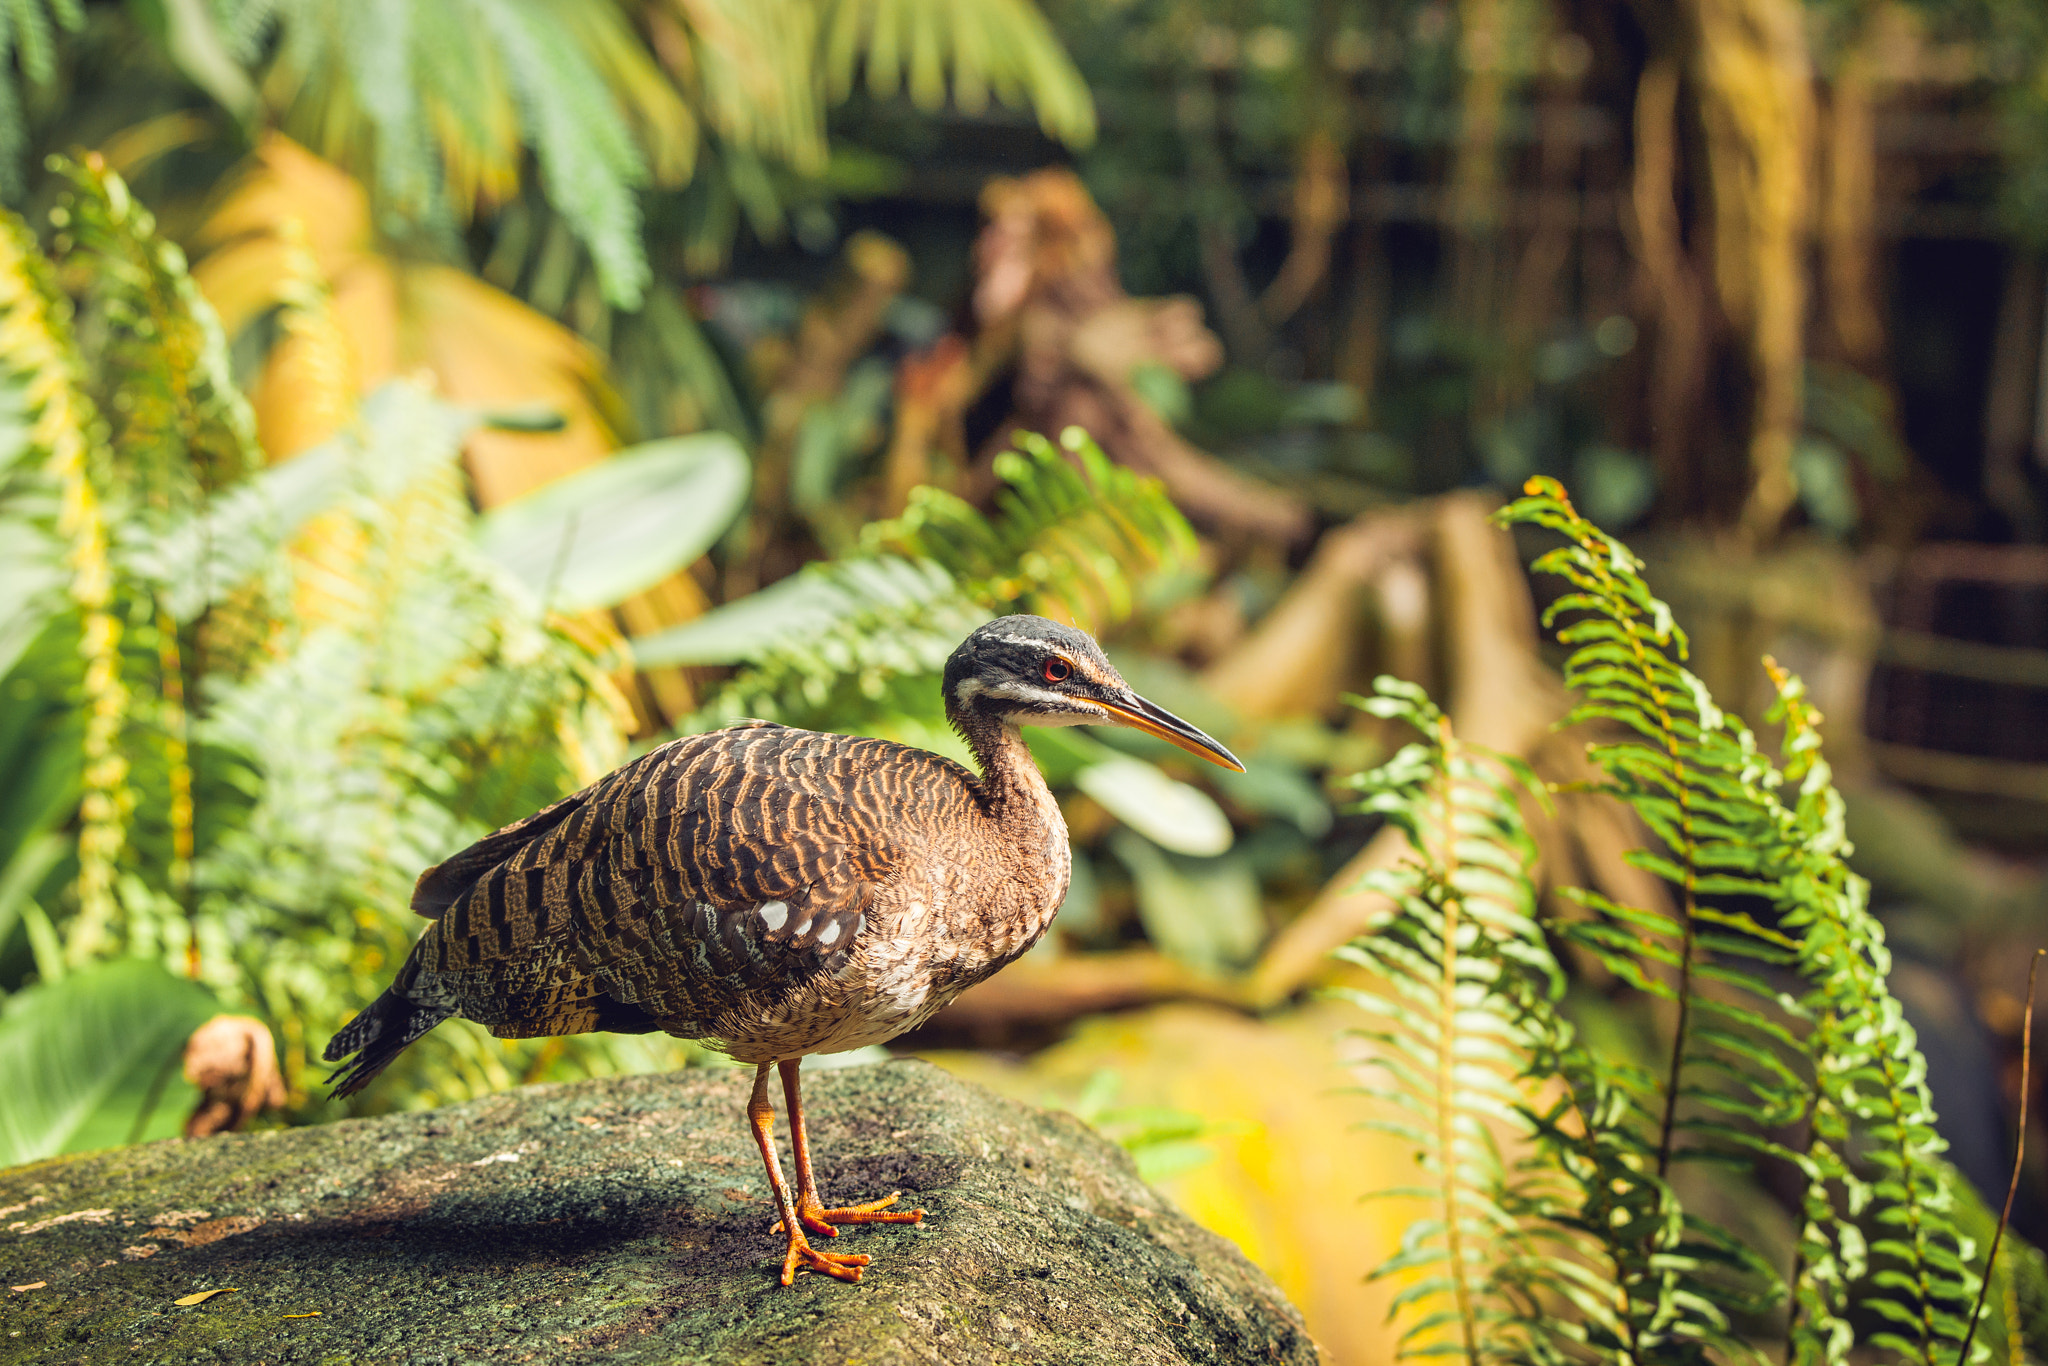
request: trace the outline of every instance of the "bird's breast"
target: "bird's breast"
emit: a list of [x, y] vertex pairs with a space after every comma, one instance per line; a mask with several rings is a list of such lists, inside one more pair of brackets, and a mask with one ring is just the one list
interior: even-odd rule
[[1012, 847], [1017, 857], [999, 860], [936, 856], [878, 897], [868, 954], [855, 955], [871, 973], [877, 996], [907, 1010], [921, 1010], [935, 996], [950, 997], [993, 974], [1031, 948], [1048, 929], [1066, 892], [1071, 870], [1071, 855], [1063, 822], [1035, 835], [1031, 843]]

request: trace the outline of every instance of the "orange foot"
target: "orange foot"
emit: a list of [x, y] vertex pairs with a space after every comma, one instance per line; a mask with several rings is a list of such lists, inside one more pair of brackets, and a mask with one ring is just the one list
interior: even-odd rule
[[[900, 1192], [879, 1200], [854, 1206], [827, 1209], [812, 1195], [802, 1198], [797, 1211], [800, 1222], [809, 1232], [828, 1237], [839, 1236], [835, 1225], [885, 1223], [914, 1224], [922, 1221], [926, 1212], [922, 1208], [909, 1211], [883, 1212], [900, 1198]], [[773, 1231], [782, 1232], [783, 1226], [779, 1220]]]
[[853, 1283], [860, 1282], [862, 1275], [861, 1269], [872, 1260], [865, 1254], [836, 1254], [820, 1252], [810, 1247], [801, 1231], [791, 1235], [781, 1273], [780, 1284], [785, 1287], [792, 1286], [797, 1270], [801, 1268]]

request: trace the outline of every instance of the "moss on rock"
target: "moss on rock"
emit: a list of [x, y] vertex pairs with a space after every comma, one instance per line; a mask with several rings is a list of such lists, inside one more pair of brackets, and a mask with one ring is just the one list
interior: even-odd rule
[[[775, 1284], [782, 1241], [742, 1113], [751, 1074], [738, 1068], [528, 1088], [447, 1109], [270, 1133], [157, 1143], [0, 1170], [0, 1362], [713, 1362], [741, 1366], [817, 1361], [852, 1366], [904, 1363], [1313, 1363], [1317, 1355], [1294, 1308], [1229, 1243], [1195, 1226], [1137, 1178], [1123, 1153], [1068, 1116], [1018, 1106], [917, 1062], [810, 1075], [805, 1094], [825, 1196], [851, 1203], [897, 1190], [930, 1212], [924, 1225], [847, 1229], [834, 1246], [875, 1257], [859, 1286], [804, 1275], [788, 1290]], [[175, 1300], [221, 1286], [235, 1289], [189, 1308]]]

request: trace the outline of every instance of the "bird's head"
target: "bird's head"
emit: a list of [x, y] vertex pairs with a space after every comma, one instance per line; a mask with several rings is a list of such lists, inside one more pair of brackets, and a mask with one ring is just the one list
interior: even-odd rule
[[1136, 694], [1110, 663], [1095, 640], [1082, 631], [1037, 616], [1015, 615], [992, 620], [969, 635], [947, 661], [943, 686], [948, 714], [962, 722], [985, 718], [1022, 726], [1119, 725], [1150, 733], [1218, 765], [1241, 772], [1244, 766], [1222, 745], [1197, 728]]

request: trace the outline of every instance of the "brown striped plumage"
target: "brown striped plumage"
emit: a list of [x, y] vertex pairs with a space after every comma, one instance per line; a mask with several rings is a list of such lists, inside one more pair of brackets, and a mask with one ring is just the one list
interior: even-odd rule
[[[1064, 820], [1018, 733], [1019, 724], [1127, 724], [1151, 731], [1218, 762], [1237, 763], [1211, 739], [1134, 695], [1085, 634], [1033, 617], [1005, 617], [976, 631], [947, 665], [947, 712], [978, 756], [981, 778], [945, 758], [892, 743], [754, 723], [674, 741], [425, 872], [412, 905], [432, 920], [389, 989], [329, 1043], [329, 1061], [358, 1056], [338, 1077], [337, 1096], [359, 1090], [401, 1050], [449, 1015], [463, 1015], [507, 1039], [606, 1030], [701, 1038], [759, 1069], [751, 1113], [790, 1236], [784, 1283], [799, 1264], [854, 1280], [863, 1261], [813, 1252], [802, 1235], [842, 1222], [880, 1222], [921, 1216], [824, 1209], [815, 1198], [795, 1071], [803, 1056], [879, 1043], [907, 1030], [1029, 948], [1045, 930], [1065, 893], [1070, 864]], [[799, 1169], [800, 1199], [789, 1204], [764, 1121], [768, 1065], [782, 1064]]]

